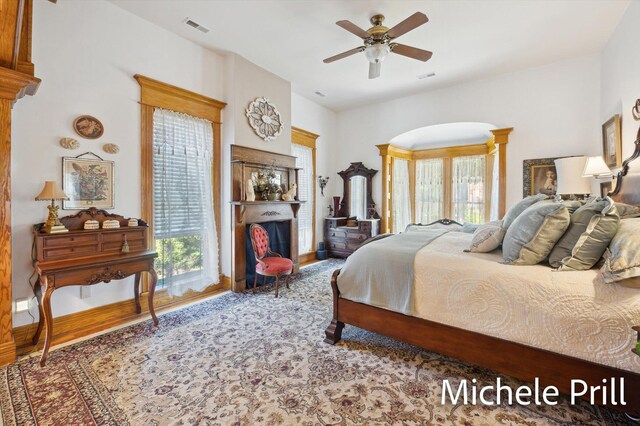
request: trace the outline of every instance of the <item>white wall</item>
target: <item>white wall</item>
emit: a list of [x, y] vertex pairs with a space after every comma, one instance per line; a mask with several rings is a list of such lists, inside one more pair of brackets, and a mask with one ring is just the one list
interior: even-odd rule
[[338, 184], [339, 176], [334, 174], [335, 169], [333, 164], [338, 143], [336, 132], [337, 128], [337, 114], [330, 110], [296, 93], [292, 93], [292, 104], [291, 109], [293, 126], [318, 134], [316, 156], [316, 176], [330, 177], [324, 191], [325, 195], [321, 195], [317, 179], [315, 183], [316, 187], [316, 243], [323, 240], [323, 218], [328, 215], [328, 207], [331, 203], [331, 196], [334, 192], [333, 188]]
[[[430, 125], [454, 122], [484, 122], [500, 127], [514, 127], [508, 147], [507, 174], [507, 206], [522, 198], [522, 162], [526, 159], [572, 155], [597, 155], [600, 144], [600, 62], [598, 56], [588, 56], [453, 86], [437, 90], [345, 111], [338, 113], [338, 134], [334, 172], [344, 169], [353, 161], [363, 161], [366, 166], [380, 170], [381, 160], [376, 145], [387, 143], [395, 136], [410, 130]], [[374, 200], [379, 208], [381, 199], [380, 173], [373, 179]]]
[[[91, 151], [115, 162], [116, 187], [115, 212], [127, 216], [140, 217], [140, 142], [139, 87], [132, 75], [139, 73], [190, 90], [223, 100], [223, 58], [104, 1], [50, 3], [44, 0], [36, 0], [34, 4], [33, 51], [36, 73], [43, 81], [36, 96], [26, 98], [15, 104], [13, 118], [12, 187], [13, 243], [13, 299], [33, 296], [28, 280], [33, 271], [31, 264], [32, 224], [44, 221], [47, 213], [45, 203], [33, 201], [46, 180], [61, 181], [61, 156], [72, 156]], [[121, 300], [132, 298], [132, 280], [128, 280], [93, 286], [91, 298], [79, 299], [79, 287], [69, 287], [55, 291], [52, 306], [54, 317]], [[97, 116], [105, 126], [104, 136], [95, 141], [79, 138], [72, 129], [73, 119], [82, 113]], [[60, 137], [75, 137], [82, 143], [78, 150], [68, 151], [57, 145]], [[114, 155], [103, 153], [101, 146], [105, 143], [117, 143], [121, 153]], [[14, 326], [32, 322], [27, 313], [14, 315]], [[73, 212], [61, 211], [65, 215]]]
[[[622, 115], [622, 130], [623, 160], [632, 154], [637, 133], [640, 122], [633, 119], [631, 113], [631, 108], [640, 96], [640, 49], [638, 49], [637, 42], [640, 38], [640, 2], [634, 0], [629, 6], [602, 53], [601, 72], [601, 105], [599, 122], [603, 123], [617, 113]], [[640, 161], [636, 161], [630, 165], [633, 170], [640, 170]]]

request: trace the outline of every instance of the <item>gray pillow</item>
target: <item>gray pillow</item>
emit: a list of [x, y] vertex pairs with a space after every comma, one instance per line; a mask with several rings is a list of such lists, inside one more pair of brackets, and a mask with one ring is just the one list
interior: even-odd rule
[[620, 219], [635, 218], [640, 217], [640, 206], [635, 206], [623, 203], [616, 202], [615, 205]]
[[507, 230], [503, 243], [503, 253], [504, 263], [518, 265], [531, 265], [539, 263], [547, 257], [558, 240], [562, 237], [569, 225], [570, 215], [567, 207], [560, 203], [550, 200], [537, 203], [529, 207], [520, 215], [516, 219]]
[[468, 250], [464, 250], [465, 252], [482, 253], [488, 253], [498, 248], [502, 244], [506, 231], [501, 225], [501, 221], [498, 221], [480, 225], [474, 233], [470, 248]]
[[469, 233], [473, 233], [482, 225], [471, 223], [466, 222], [462, 225], [461, 232]]
[[548, 198], [548, 196], [543, 194], [538, 194], [529, 196], [518, 202], [509, 209], [506, 213], [503, 219], [503, 228], [508, 229], [516, 218], [525, 211], [528, 207]]
[[587, 270], [593, 267], [602, 256], [617, 230], [619, 219], [613, 201], [609, 197], [597, 199], [577, 209], [571, 216], [569, 228], [560, 239], [549, 256], [549, 262], [551, 266], [560, 270]]
[[605, 254], [605, 262], [601, 270], [605, 282], [610, 283], [624, 280], [636, 277], [640, 277], [640, 218], [629, 218], [620, 221], [618, 229]]

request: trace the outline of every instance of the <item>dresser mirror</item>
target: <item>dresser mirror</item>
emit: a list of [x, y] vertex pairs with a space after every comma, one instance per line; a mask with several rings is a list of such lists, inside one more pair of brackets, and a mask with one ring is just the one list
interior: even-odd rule
[[343, 197], [340, 206], [339, 216], [348, 217], [355, 217], [359, 220], [370, 219], [379, 219], [372, 197], [372, 178], [377, 172], [377, 170], [367, 168], [362, 162], [352, 162], [349, 168], [338, 173], [343, 178]]

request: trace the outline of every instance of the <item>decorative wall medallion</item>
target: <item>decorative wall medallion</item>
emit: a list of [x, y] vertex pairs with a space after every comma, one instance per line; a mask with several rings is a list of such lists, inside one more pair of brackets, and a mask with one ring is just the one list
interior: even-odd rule
[[281, 115], [273, 104], [267, 98], [258, 98], [250, 103], [248, 107], [245, 111], [249, 121], [250, 126], [254, 129], [255, 133], [264, 140], [267, 141], [273, 140], [279, 136], [283, 127]]
[[119, 146], [115, 144], [109, 143], [103, 145], [103, 150], [108, 153], [113, 154], [117, 154], [119, 151]]
[[64, 138], [60, 139], [59, 143], [62, 147], [66, 149], [70, 149], [70, 150], [79, 148], [80, 144], [79, 143], [76, 139], [70, 138]]
[[78, 117], [74, 120], [73, 127], [77, 134], [85, 138], [90, 139], [97, 139], [101, 137], [104, 132], [104, 128], [101, 122], [97, 118], [87, 115], [83, 115]]

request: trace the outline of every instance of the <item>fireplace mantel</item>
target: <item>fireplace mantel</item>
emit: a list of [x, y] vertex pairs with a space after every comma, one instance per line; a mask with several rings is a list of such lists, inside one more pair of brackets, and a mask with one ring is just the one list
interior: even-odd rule
[[230, 203], [232, 214], [232, 253], [231, 287], [233, 291], [240, 292], [246, 290], [246, 227], [254, 223], [261, 223], [275, 221], [288, 221], [290, 230], [290, 256], [294, 266], [293, 273], [299, 273], [298, 232], [298, 211], [305, 200], [283, 201], [245, 201], [245, 181], [250, 178], [250, 171], [248, 167], [275, 167], [285, 172], [288, 179], [287, 185], [298, 182], [298, 170], [295, 166], [295, 157], [287, 155], [258, 150], [232, 144], [231, 151], [232, 181], [232, 199]]

